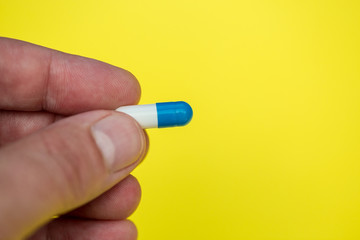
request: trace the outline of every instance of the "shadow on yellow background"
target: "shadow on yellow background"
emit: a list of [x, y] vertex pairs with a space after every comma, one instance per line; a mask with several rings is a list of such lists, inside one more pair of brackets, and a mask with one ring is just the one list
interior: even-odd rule
[[194, 117], [189, 127], [150, 130], [150, 151], [145, 161], [134, 173], [142, 184], [143, 194], [141, 205], [131, 218], [139, 228], [139, 239], [175, 240], [194, 239], [305, 240], [334, 239], [360, 239], [360, 3], [356, 1], [310, 1], [223, 0], [145, 1], [141, 0], [123, 1], [38, 1], [0, 0], [0, 35], [20, 39], [64, 51], [98, 59], [129, 70], [139, 79], [143, 90], [141, 103], [183, 100], [193, 105]]

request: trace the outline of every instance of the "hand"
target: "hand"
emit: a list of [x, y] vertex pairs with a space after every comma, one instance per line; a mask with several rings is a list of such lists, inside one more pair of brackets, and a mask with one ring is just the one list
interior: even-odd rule
[[[98, 239], [136, 239], [137, 232], [134, 224], [125, 219], [134, 211], [140, 201], [140, 187], [136, 179], [128, 174], [142, 161], [147, 152], [148, 140], [146, 134], [133, 119], [126, 115], [110, 111], [122, 105], [136, 104], [140, 97], [140, 88], [138, 82], [129, 72], [101, 62], [52, 50], [24, 42], [0, 37], [0, 239]], [[60, 217], [52, 219], [55, 215]]]

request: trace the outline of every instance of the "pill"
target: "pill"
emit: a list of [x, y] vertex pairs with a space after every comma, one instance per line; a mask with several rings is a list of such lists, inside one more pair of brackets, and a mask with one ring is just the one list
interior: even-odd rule
[[161, 128], [170, 127], [183, 126], [187, 124], [191, 121], [193, 113], [192, 109], [188, 103], [181, 101], [176, 102], [164, 102], [152, 104], [138, 105], [125, 106], [117, 108], [116, 111], [125, 113], [129, 115], [135, 119], [140, 125], [143, 129], [150, 128]]

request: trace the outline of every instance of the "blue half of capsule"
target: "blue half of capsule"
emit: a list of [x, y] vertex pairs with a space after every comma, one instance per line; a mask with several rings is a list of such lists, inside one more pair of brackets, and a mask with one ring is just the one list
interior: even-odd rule
[[156, 103], [158, 122], [158, 126], [159, 128], [170, 127], [179, 126], [183, 126], [187, 124], [191, 121], [193, 114], [192, 108], [191, 107], [188, 103], [181, 101], [177, 102], [172, 102]]

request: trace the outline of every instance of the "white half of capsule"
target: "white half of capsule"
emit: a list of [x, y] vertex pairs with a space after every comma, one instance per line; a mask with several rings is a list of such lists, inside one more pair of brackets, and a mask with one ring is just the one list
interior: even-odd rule
[[116, 111], [125, 113], [129, 115], [135, 119], [139, 124], [142, 128], [146, 129], [147, 128], [157, 128], [158, 126], [158, 118], [156, 104], [147, 104], [143, 105], [139, 105], [125, 106], [117, 108]]

